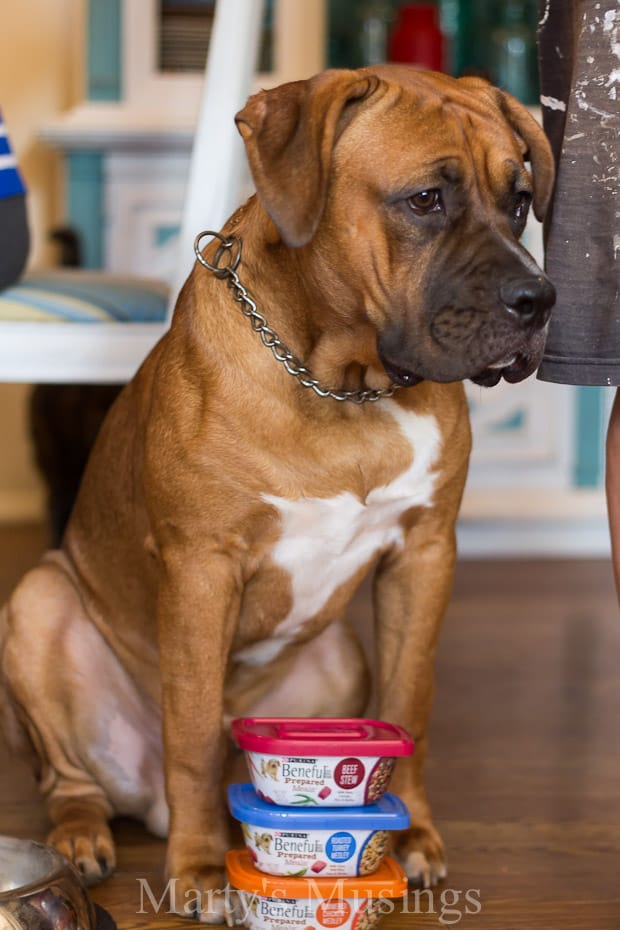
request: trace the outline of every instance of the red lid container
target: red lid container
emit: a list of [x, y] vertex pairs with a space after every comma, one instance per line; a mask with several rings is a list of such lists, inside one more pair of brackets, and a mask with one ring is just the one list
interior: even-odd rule
[[403, 728], [389, 723], [370, 719], [350, 718], [238, 718], [232, 722], [232, 734], [239, 747], [245, 751], [266, 753], [274, 755], [293, 756], [312, 754], [318, 756], [340, 756], [344, 753], [367, 757], [378, 756], [393, 757], [410, 755], [414, 748], [413, 740]]

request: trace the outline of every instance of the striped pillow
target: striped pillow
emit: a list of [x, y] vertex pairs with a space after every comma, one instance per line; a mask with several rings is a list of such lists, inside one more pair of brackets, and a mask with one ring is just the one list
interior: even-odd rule
[[0, 292], [0, 321], [22, 321], [85, 323], [118, 322], [162, 322], [166, 321], [169, 287], [159, 280], [112, 275], [108, 273], [83, 270], [52, 271], [29, 272], [16, 284]]

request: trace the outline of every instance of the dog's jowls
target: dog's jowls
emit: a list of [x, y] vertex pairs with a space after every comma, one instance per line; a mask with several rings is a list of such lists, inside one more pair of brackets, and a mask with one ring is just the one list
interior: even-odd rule
[[[298, 383], [265, 347], [235, 303], [228, 285], [198, 263], [179, 297], [172, 326], [115, 403], [99, 435], [62, 545], [25, 576], [3, 611], [0, 627], [3, 719], [11, 743], [34, 753], [52, 824], [51, 840], [94, 881], [114, 868], [114, 845], [108, 822], [114, 814], [134, 815], [168, 838], [167, 867], [180, 911], [190, 896], [205, 923], [222, 918], [223, 858], [229, 844], [223, 789], [231, 753], [226, 726], [231, 716], [245, 714], [350, 716], [363, 713], [369, 697], [365, 664], [344, 617], [352, 592], [374, 568], [378, 715], [405, 726], [416, 739], [416, 754], [398, 765], [393, 787], [409, 805], [413, 828], [399, 836], [396, 851], [411, 879], [429, 884], [445, 875], [444, 848], [431, 820], [422, 779], [436, 638], [450, 593], [455, 554], [454, 527], [466, 473], [470, 436], [462, 379], [486, 385], [528, 377], [539, 363], [554, 290], [519, 241], [531, 202], [538, 218], [545, 212], [553, 180], [551, 155], [543, 133], [521, 104], [478, 79], [456, 79], [392, 65], [359, 71], [334, 71], [257, 94], [236, 117], [258, 192], [227, 223], [223, 232], [243, 240], [240, 278], [273, 328], [324, 386], [348, 389], [402, 387], [393, 396], [360, 405], [321, 397]], [[216, 242], [204, 254], [213, 262]]]

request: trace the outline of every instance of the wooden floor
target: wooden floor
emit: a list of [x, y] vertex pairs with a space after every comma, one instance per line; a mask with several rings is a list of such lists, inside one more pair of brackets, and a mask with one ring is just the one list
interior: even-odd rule
[[[409, 913], [384, 919], [383, 930], [460, 926], [467, 930], [620, 930], [620, 621], [609, 567], [605, 562], [535, 561], [462, 562], [440, 649], [428, 781], [435, 814], [449, 851], [449, 878], [432, 896], [410, 897]], [[118, 823], [119, 873], [92, 893], [114, 915], [120, 928], [187, 928], [187, 921], [153, 909], [147, 897], [142, 915], [138, 878], [147, 878], [154, 892], [161, 887], [162, 843], [149, 837], [138, 824]], [[29, 772], [3, 753], [0, 763], [0, 832], [44, 838], [47, 824]], [[4, 596], [24, 567], [33, 562], [43, 542], [39, 529], [0, 530], [0, 595]], [[361, 614], [369, 609], [364, 599], [357, 604]]]

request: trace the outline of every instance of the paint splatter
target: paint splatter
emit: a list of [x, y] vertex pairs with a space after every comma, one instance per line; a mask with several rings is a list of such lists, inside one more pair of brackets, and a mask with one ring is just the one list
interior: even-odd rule
[[540, 99], [541, 105], [548, 108], [552, 110], [557, 110], [566, 111], [566, 103], [554, 97], [542, 95], [541, 94]]

